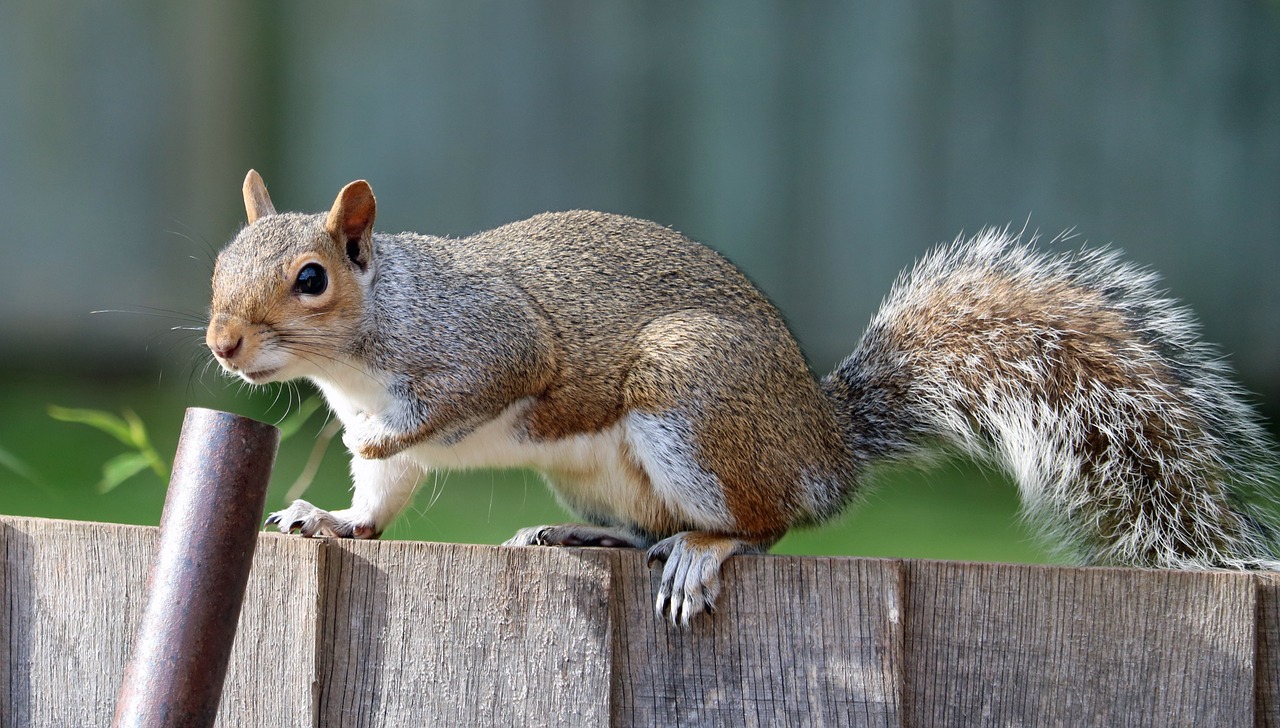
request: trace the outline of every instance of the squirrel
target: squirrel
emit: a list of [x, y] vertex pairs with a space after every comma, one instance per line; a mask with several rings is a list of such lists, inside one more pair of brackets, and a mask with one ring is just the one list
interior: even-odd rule
[[1049, 255], [1010, 231], [992, 228], [935, 249], [898, 279], [852, 354], [824, 378], [815, 377], [777, 308], [725, 257], [665, 226], [616, 214], [580, 211], [543, 214], [461, 239], [374, 232], [376, 197], [363, 179], [344, 186], [327, 214], [276, 213], [260, 175], [250, 170], [242, 187], [248, 223], [216, 258], [206, 343], [223, 369], [253, 385], [303, 378], [313, 381], [343, 425], [355, 489], [351, 507], [329, 512], [300, 500], [269, 516], [268, 525], [309, 536], [376, 538], [409, 502], [423, 474], [433, 469], [524, 466], [540, 471], [562, 504], [586, 523], [522, 528], [505, 545], [576, 545], [642, 548], [661, 568], [657, 613], [681, 625], [715, 606], [723, 561], [735, 554], [766, 551], [790, 529], [828, 520], [856, 499], [875, 465], [950, 449], [1002, 468], [1016, 480], [1026, 515], [1082, 563], [1165, 568], [1278, 570], [1275, 445], [1215, 349], [1200, 341], [1190, 311], [1156, 289], [1156, 276], [1103, 249]]

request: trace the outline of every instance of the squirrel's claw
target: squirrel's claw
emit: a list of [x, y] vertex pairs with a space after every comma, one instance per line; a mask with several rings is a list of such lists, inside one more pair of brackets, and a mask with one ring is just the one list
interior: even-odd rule
[[691, 619], [703, 612], [712, 612], [721, 587], [719, 575], [721, 565], [730, 555], [749, 549], [749, 545], [738, 538], [695, 532], [683, 532], [660, 541], [648, 550], [647, 557], [649, 565], [659, 561], [664, 562], [655, 608], [659, 616], [670, 620], [673, 625], [688, 627]]
[[515, 547], [552, 545], [545, 541], [544, 534], [552, 527], [548, 526], [534, 526], [519, 529], [514, 535], [500, 545]]
[[313, 537], [317, 536], [364, 539], [377, 539], [381, 534], [371, 525], [363, 523], [343, 511], [331, 512], [322, 510], [306, 501], [298, 499], [283, 510], [271, 513], [266, 519], [265, 526], [276, 526], [283, 533], [298, 533], [305, 537]]

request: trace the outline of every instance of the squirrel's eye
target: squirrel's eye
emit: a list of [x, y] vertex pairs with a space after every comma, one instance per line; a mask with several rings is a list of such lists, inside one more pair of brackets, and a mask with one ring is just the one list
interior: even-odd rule
[[327, 286], [327, 275], [325, 270], [319, 263], [309, 263], [299, 271], [294, 286], [294, 291], [299, 294], [310, 295], [319, 295], [324, 292]]

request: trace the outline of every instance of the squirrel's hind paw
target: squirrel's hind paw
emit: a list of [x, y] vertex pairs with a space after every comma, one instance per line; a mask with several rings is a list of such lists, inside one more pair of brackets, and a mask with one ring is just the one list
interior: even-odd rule
[[345, 511], [330, 512], [320, 509], [306, 501], [298, 499], [283, 510], [271, 513], [266, 520], [266, 526], [277, 526], [282, 533], [298, 533], [305, 537], [312, 537], [316, 536], [367, 539], [377, 539], [381, 534], [373, 526], [353, 518]]
[[756, 550], [756, 546], [735, 537], [696, 532], [682, 532], [658, 542], [648, 550], [648, 564], [665, 561], [655, 607], [659, 617], [669, 619], [673, 625], [688, 626], [691, 619], [700, 613], [714, 611], [715, 602], [720, 592], [720, 568], [724, 561], [732, 554]]
[[585, 546], [627, 548], [639, 548], [644, 545], [629, 535], [612, 529], [584, 524], [563, 524], [522, 528], [502, 545], [506, 546]]

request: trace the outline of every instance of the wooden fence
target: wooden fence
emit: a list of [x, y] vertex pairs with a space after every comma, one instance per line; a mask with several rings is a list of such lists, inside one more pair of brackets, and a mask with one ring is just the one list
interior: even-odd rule
[[[622, 725], [1117, 725], [1280, 726], [1280, 577], [1227, 573], [1197, 573], [842, 558], [736, 557], [727, 565], [719, 612], [688, 630], [674, 629], [653, 616], [654, 579], [639, 552], [589, 549], [521, 549], [411, 542], [341, 542], [261, 535], [221, 706], [220, 726]], [[154, 528], [0, 517], [0, 726], [103, 726], [109, 724], [140, 610], [158, 532]]]

